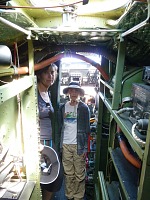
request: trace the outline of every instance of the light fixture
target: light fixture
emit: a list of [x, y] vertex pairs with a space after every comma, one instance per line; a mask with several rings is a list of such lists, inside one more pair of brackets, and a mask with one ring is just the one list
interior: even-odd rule
[[68, 27], [69, 27], [76, 24], [76, 20], [77, 14], [75, 13], [76, 9], [76, 6], [74, 5], [70, 6], [66, 6], [63, 8], [63, 12], [62, 16], [63, 26]]
[[31, 3], [30, 4], [36, 7], [45, 7], [43, 6], [51, 8], [57, 8], [65, 6], [63, 5], [68, 6], [75, 5], [81, 3], [84, 5], [88, 4], [89, 0], [85, 0], [77, 1], [70, 3], [70, 2], [69, 0], [67, 1], [61, 0], [58, 2], [57, 3], [59, 5], [56, 5], [56, 2], [55, 0], [41, 0], [43, 1], [35, 0], [27, 0]]
[[86, 32], [82, 31], [82, 32], [78, 34], [81, 36], [89, 36], [90, 33], [85, 31]]
[[107, 37], [106, 35], [106, 37], [102, 36], [103, 37], [99, 36], [94, 36], [96, 37], [92, 37], [88, 40], [97, 41], [107, 41], [111, 39], [111, 37]]

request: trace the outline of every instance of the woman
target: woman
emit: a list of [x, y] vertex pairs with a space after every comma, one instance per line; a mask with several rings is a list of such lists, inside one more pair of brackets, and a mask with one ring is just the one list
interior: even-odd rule
[[[51, 147], [56, 150], [54, 143], [52, 139], [52, 120], [54, 112], [54, 109], [51, 102], [51, 98], [49, 90], [50, 86], [52, 86], [54, 83], [57, 77], [57, 67], [55, 64], [51, 64], [51, 65], [37, 71], [36, 72], [37, 78], [38, 98], [39, 119], [40, 131], [40, 141], [42, 145], [50, 146]], [[42, 194], [42, 199], [45, 200], [50, 200], [52, 197], [53, 192], [55, 192], [59, 190], [62, 182], [62, 169], [61, 169], [57, 179], [52, 183], [48, 184], [41, 184]]]

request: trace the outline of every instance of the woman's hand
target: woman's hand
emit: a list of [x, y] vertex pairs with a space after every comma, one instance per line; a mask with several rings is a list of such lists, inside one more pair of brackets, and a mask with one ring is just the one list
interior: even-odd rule
[[42, 152], [44, 148], [44, 145], [40, 143], [39, 147], [39, 151]]

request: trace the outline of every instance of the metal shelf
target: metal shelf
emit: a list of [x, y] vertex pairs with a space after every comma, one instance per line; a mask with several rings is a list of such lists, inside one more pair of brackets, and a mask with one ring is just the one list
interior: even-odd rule
[[9, 185], [11, 189], [6, 190], [6, 191], [2, 198], [0, 199], [4, 200], [8, 199], [9, 200], [13, 200], [11, 199], [16, 200], [14, 199], [19, 200], [29, 200], [34, 189], [36, 183], [34, 182], [36, 181], [31, 181], [25, 182], [27, 181], [16, 182], [16, 180], [13, 180], [13, 181], [9, 183]]
[[131, 123], [128, 119], [122, 118], [117, 114], [115, 110], [112, 110], [111, 103], [102, 93], [99, 93], [100, 98], [101, 98], [111, 114], [125, 135], [128, 140], [130, 144], [141, 160], [143, 159], [144, 151], [138, 143], [136, 142], [131, 134], [131, 128], [132, 124]]
[[13, 82], [0, 86], [0, 105], [4, 103], [7, 100], [15, 96], [20, 93], [29, 88], [33, 85], [34, 81], [34, 77], [32, 76], [26, 76], [26, 77], [15, 80]]
[[115, 168], [121, 185], [126, 199], [131, 200], [137, 200], [138, 187], [139, 183], [139, 178], [140, 170], [136, 168], [126, 160], [121, 151], [120, 148], [113, 149], [109, 148], [109, 152]]

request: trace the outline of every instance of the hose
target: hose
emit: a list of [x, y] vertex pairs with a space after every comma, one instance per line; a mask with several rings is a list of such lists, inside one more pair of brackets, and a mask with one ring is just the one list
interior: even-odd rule
[[127, 111], [128, 112], [129, 111], [133, 111], [133, 108], [127, 107], [125, 108], [123, 108], [117, 111], [116, 113], [119, 114], [123, 113]]
[[[69, 53], [69, 56], [76, 58], [77, 58], [91, 64], [92, 66], [96, 67], [106, 81], [110, 80], [109, 79], [109, 77], [99, 63], [97, 63], [94, 61], [82, 55], [76, 54], [77, 53], [72, 54], [74, 53]], [[53, 63], [59, 60], [64, 57], [66, 57], [66, 53], [61, 53], [59, 54], [58, 54], [48, 59], [34, 65], [34, 70], [36, 71], [45, 67], [52, 63]], [[23, 66], [25, 67], [20, 67], [22, 68], [18, 69], [18, 74], [27, 74], [28, 72], [28, 68], [27, 66]]]
[[133, 156], [130, 151], [129, 151], [125, 142], [122, 136], [121, 130], [120, 127], [117, 127], [117, 136], [120, 147], [121, 150], [126, 159], [134, 166], [135, 166], [135, 167], [140, 169], [141, 167], [141, 161]]
[[135, 167], [140, 169], [141, 167], [141, 161], [137, 160], [130, 152], [127, 147], [125, 142], [121, 139], [122, 140], [119, 140], [120, 147], [122, 151], [122, 152], [127, 160], [134, 166], [135, 166]]

